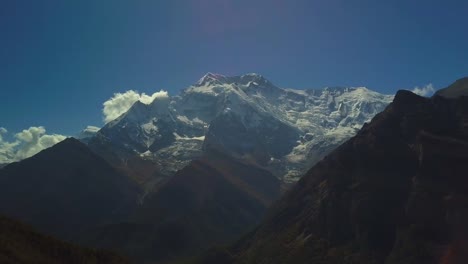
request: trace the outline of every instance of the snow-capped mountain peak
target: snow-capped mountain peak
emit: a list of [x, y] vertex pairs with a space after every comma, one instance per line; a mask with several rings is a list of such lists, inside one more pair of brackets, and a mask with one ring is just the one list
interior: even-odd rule
[[320, 89], [299, 90], [279, 88], [262, 76], [252, 73], [239, 76], [227, 76], [219, 74], [208, 73], [195, 84], [182, 91], [180, 95], [156, 99], [149, 105], [137, 103], [124, 115], [106, 125], [100, 132], [111, 141], [159, 163], [161, 167], [170, 169], [169, 174], [181, 168], [210, 148], [214, 148], [270, 169], [279, 177], [294, 180], [308, 168], [337, 146], [355, 134], [360, 127], [387, 106], [393, 99], [393, 95], [384, 95], [363, 87], [332, 87]]
[[225, 82], [226, 76], [220, 74], [208, 72], [208, 73], [203, 76], [196, 84], [196, 86], [205, 86], [209, 85], [218, 84]]
[[209, 72], [202, 77], [194, 86], [199, 86], [197, 87], [206, 86], [212, 86], [233, 85], [241, 87], [245, 87], [253, 85], [260, 86], [274, 86], [273, 84], [261, 75], [254, 73], [250, 73], [238, 76], [227, 76], [220, 74], [213, 73]]

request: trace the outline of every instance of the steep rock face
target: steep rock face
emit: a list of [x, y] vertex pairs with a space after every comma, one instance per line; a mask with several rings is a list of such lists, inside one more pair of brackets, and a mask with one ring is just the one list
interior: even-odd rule
[[107, 162], [87, 148], [87, 146], [75, 139], [69, 138], [48, 149], [44, 150], [32, 157], [19, 162], [10, 164], [0, 170], [0, 213], [22, 220], [47, 233], [55, 235], [63, 239], [75, 239], [85, 230], [96, 225], [111, 223], [121, 221], [127, 217], [137, 205], [137, 198], [139, 190], [133, 182], [110, 166]]
[[221, 259], [226, 263], [422, 263], [465, 263], [468, 259], [465, 248], [468, 235], [465, 223], [468, 219], [467, 199], [468, 181], [466, 172], [468, 168], [468, 102], [466, 98], [450, 100], [437, 96], [429, 100], [405, 91], [399, 91], [393, 102], [383, 113], [379, 114], [354, 137], [338, 148], [315, 166], [276, 204], [262, 224], [246, 238], [240, 241], [228, 252], [220, 252], [205, 257], [204, 264]]
[[387, 259], [387, 263], [443, 263], [451, 264], [466, 263], [468, 259], [466, 249], [468, 238], [468, 229], [465, 224], [468, 219], [468, 180], [467, 176], [468, 146], [467, 135], [442, 136], [424, 132], [420, 136], [417, 144], [419, 157], [419, 169], [412, 181], [412, 188], [406, 203], [405, 220], [399, 227], [394, 247]]
[[143, 155], [138, 155], [133, 151], [125, 147], [110, 141], [110, 140], [99, 133], [93, 137], [88, 139], [87, 144], [88, 146], [93, 152], [101, 157], [122, 174], [127, 176], [131, 180], [136, 183], [143, 190], [138, 200], [142, 201], [147, 194], [167, 181], [168, 177], [162, 173], [163, 170], [157, 162], [151, 159], [145, 159]]
[[91, 148], [95, 149], [92, 145], [99, 141], [110, 142], [112, 146], [157, 163], [163, 175], [170, 176], [200, 156], [207, 147], [213, 147], [237, 158], [242, 157], [247, 161], [260, 164], [286, 182], [295, 182], [304, 171], [322, 158], [333, 149], [356, 133], [361, 126], [390, 103], [392, 96], [383, 95], [364, 88], [327, 88], [315, 90], [299, 90], [279, 88], [259, 74], [250, 74], [231, 77], [209, 73], [192, 86], [186, 89], [179, 95], [172, 97], [158, 98], [148, 105], [138, 102], [125, 114], [104, 126], [90, 143]]
[[[246, 116], [242, 117], [228, 109], [222, 114], [221, 114], [211, 122], [210, 127], [205, 137], [204, 146], [205, 150], [215, 149], [233, 156], [248, 159], [264, 166], [268, 166], [272, 159], [280, 159], [286, 155], [291, 151], [291, 146], [295, 144], [299, 138], [300, 134], [298, 130], [269, 116], [259, 114], [252, 110]], [[251, 120], [255, 120], [256, 124], [252, 124]]]
[[94, 232], [94, 237], [87, 242], [98, 247], [110, 248], [129, 256], [140, 262], [161, 262], [186, 256], [200, 252], [208, 247], [230, 242], [251, 229], [260, 221], [267, 207], [280, 196], [280, 182], [272, 174], [265, 170], [226, 156], [221, 153], [213, 153], [192, 162], [186, 167], [177, 173], [157, 192], [148, 197], [130, 222], [107, 226]]

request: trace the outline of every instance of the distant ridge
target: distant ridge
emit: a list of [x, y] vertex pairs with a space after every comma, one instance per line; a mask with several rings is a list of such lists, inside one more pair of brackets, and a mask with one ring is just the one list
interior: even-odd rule
[[448, 98], [456, 98], [462, 96], [468, 96], [468, 77], [465, 77], [458, 80], [449, 86], [443, 89], [437, 91], [435, 94], [436, 95], [442, 96]]
[[73, 138], [68, 138], [52, 147], [44, 150], [32, 157], [9, 165], [0, 170], [0, 213], [28, 223], [43, 232], [57, 236], [63, 239], [75, 239], [84, 230], [93, 226], [120, 220], [127, 217], [137, 204], [138, 187], [124, 175], [118, 172], [102, 158], [95, 154], [84, 144]]

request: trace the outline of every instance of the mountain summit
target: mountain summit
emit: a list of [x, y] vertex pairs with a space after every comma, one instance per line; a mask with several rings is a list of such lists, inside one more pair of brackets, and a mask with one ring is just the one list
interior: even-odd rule
[[221, 83], [222, 81], [223, 83], [226, 78], [226, 76], [219, 74], [209, 72], [203, 76], [203, 77], [195, 84], [199, 86], [207, 85], [211, 83], [217, 82]]
[[[137, 103], [124, 114], [101, 129], [95, 138], [105, 142], [122, 153], [128, 153], [121, 159], [127, 159], [129, 153], [157, 163], [164, 175], [172, 175], [198, 157], [204, 152], [212, 148], [268, 169], [287, 182], [296, 181], [305, 170], [318, 161], [337, 146], [352, 136], [376, 114], [384, 109], [392, 100], [393, 96], [380, 94], [363, 87], [328, 88], [301, 90], [279, 88], [261, 75], [252, 73], [239, 76], [227, 76], [207, 72], [198, 82], [182, 91], [181, 94], [155, 101], [148, 105]], [[91, 140], [90, 147], [97, 142]]]
[[449, 86], [436, 92], [436, 96], [437, 95], [448, 98], [456, 98], [460, 96], [468, 96], [468, 77], [465, 77], [458, 80]]
[[0, 213], [32, 224], [41, 231], [56, 235], [63, 239], [75, 239], [84, 231], [95, 226], [124, 219], [137, 205], [138, 187], [124, 175], [117, 171], [103, 159], [95, 154], [83, 143], [73, 138], [68, 138], [50, 148], [44, 150], [32, 157], [15, 163], [10, 164], [0, 170]]
[[392, 104], [379, 114], [355, 136], [339, 147], [308, 171], [302, 179], [275, 204], [262, 224], [232, 247], [229, 253], [222, 251], [207, 255], [205, 263], [266, 263], [270, 264], [291, 263], [303, 264], [308, 263], [334, 264], [339, 263], [408, 263], [437, 263], [458, 264], [465, 263], [468, 258], [467, 252], [468, 230], [466, 223], [468, 219], [468, 177], [468, 97], [449, 99], [439, 96], [424, 98], [407, 91], [398, 91]]
[[247, 74], [239, 76], [226, 76], [224, 75], [209, 72], [203, 76], [194, 86], [202, 86], [217, 85], [230, 84], [247, 85], [250, 83], [264, 84], [267, 83], [273, 85], [269, 81], [260, 74], [252, 73]]

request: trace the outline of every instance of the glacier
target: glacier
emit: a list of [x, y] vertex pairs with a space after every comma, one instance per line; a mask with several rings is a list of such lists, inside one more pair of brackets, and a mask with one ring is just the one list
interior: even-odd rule
[[393, 99], [393, 95], [386, 95], [361, 87], [328, 87], [320, 89], [295, 89], [278, 87], [259, 74], [252, 73], [239, 76], [227, 76], [219, 74], [208, 73], [196, 83], [183, 90], [178, 95], [156, 98], [147, 104], [138, 101], [126, 112], [100, 129], [94, 137], [99, 140], [109, 142], [127, 156], [135, 155], [157, 163], [163, 175], [170, 176], [207, 151], [221, 151], [241, 160], [269, 170], [286, 183], [296, 182], [304, 172], [342, 143], [354, 135], [362, 126], [385, 108]]

